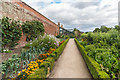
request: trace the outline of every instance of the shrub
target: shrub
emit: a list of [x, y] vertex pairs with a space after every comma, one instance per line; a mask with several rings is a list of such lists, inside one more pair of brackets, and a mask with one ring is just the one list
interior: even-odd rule
[[59, 45], [59, 40], [54, 37], [54, 36], [49, 35], [45, 35], [43, 36], [39, 36], [37, 40], [35, 39], [34, 38], [33, 42], [31, 42], [25, 45], [25, 48], [29, 48], [32, 47], [33, 48], [34, 46], [35, 49], [39, 49], [44, 52], [50, 50], [48, 49], [52, 48], [56, 49]]
[[2, 46], [3, 48], [8, 47], [8, 48], [16, 46], [18, 43], [17, 43], [20, 39], [22, 35], [22, 32], [19, 21], [14, 20], [7, 18], [9, 17], [4, 17], [0, 20], [0, 24], [2, 28]]
[[22, 27], [23, 33], [27, 35], [27, 39], [28, 41], [33, 40], [33, 39], [38, 37], [39, 35], [43, 35], [44, 31], [44, 28], [42, 23], [38, 21], [27, 21], [23, 23]]
[[31, 80], [29, 79], [35, 80], [39, 80], [37, 79], [41, 80], [45, 80], [46, 77], [45, 68], [38, 68], [40, 69], [36, 69], [34, 73], [29, 76], [28, 76], [26, 80]]

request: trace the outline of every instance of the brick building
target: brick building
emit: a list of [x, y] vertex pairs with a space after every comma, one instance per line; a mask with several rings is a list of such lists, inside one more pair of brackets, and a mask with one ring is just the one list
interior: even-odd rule
[[[37, 20], [43, 23], [46, 35], [47, 34], [58, 35], [59, 33], [59, 29], [58, 25], [53, 22], [37, 11], [28, 5], [26, 3], [19, 0], [6, 0], [8, 1], [4, 0], [0, 0], [1, 1], [0, 4], [0, 18], [3, 18], [1, 17], [6, 16], [13, 19], [23, 21], [23, 22], [26, 21]], [[24, 35], [23, 35], [20, 42], [24, 41], [26, 40], [26, 36]]]

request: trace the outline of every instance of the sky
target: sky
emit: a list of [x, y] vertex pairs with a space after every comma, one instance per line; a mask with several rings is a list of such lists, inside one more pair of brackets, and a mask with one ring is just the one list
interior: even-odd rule
[[42, 14], [48, 18], [52, 21], [57, 24], [59, 21], [62, 24], [65, 29], [72, 29], [76, 28], [83, 32], [92, 31], [96, 28], [100, 28], [103, 24], [104, 25], [108, 27], [115, 27], [113, 26], [118, 25], [118, 3], [120, 0], [21, 0], [23, 1]]

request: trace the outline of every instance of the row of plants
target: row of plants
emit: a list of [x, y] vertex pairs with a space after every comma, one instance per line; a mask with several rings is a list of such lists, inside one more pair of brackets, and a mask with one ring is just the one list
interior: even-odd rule
[[88, 56], [86, 51], [84, 47], [81, 45], [77, 39], [75, 39], [75, 41], [84, 59], [91, 74], [93, 78], [97, 80], [101, 80], [110, 78], [110, 77], [106, 72], [102, 70], [99, 64], [92, 58]]
[[28, 76], [26, 80], [34, 79], [35, 80], [39, 79], [40, 80], [40, 79], [43, 80], [49, 76], [49, 74], [52, 70], [55, 62], [59, 57], [63, 51], [69, 39], [69, 38], [66, 40], [61, 42], [62, 44], [53, 52], [44, 60], [39, 64], [38, 62], [39, 68], [35, 70], [35, 72]]
[[120, 60], [120, 54], [119, 56], [120, 50], [120, 35], [118, 30], [113, 28], [106, 32], [94, 32], [94, 33], [92, 32], [84, 33], [80, 36], [82, 37], [78, 39], [81, 45], [82, 44], [84, 46], [88, 56], [94, 59], [100, 66], [102, 70], [103, 71], [104, 71], [112, 78], [120, 78], [120, 70], [119, 66]]
[[40, 60], [43, 60], [47, 58], [61, 43], [59, 43], [60, 41], [55, 37], [51, 35], [46, 35], [42, 36], [38, 37], [40, 38], [35, 39], [29, 43], [27, 44], [26, 45], [22, 50], [21, 55], [14, 54], [12, 57], [13, 58], [10, 58], [4, 62], [3, 61], [1, 65], [2, 67], [2, 74], [3, 78], [11, 78], [16, 77], [16, 74], [23, 69], [25, 69], [29, 67], [28, 64], [31, 64], [31, 61], [35, 61], [40, 62]]
[[0, 31], [2, 34], [2, 40], [0, 41], [2, 45], [3, 50], [5, 48], [9, 48], [13, 47], [17, 45], [19, 40], [21, 39], [22, 33], [23, 31], [24, 35], [28, 36], [27, 37], [28, 42], [29, 41], [35, 39], [33, 38], [37, 38], [39, 35], [43, 35], [44, 31], [44, 28], [42, 23], [38, 21], [29, 21], [23, 22], [17, 21], [13, 19], [11, 19], [7, 17], [2, 17], [4, 18], [0, 19], [0, 28], [1, 26]]
[[64, 34], [60, 34], [55, 37], [65, 39], [69, 38], [69, 36]]
[[[50, 62], [51, 60], [52, 62], [53, 60], [53, 62], [49, 63], [50, 64], [51, 64], [51, 68], [50, 65], [49, 65], [49, 68], [47, 68], [44, 72], [42, 70], [42, 72], [48, 74], [46, 73], [48, 73], [48, 69], [51, 70], [54, 65], [54, 62], [55, 61], [51, 58], [50, 59], [50, 55], [52, 57], [54, 56], [55, 58], [56, 54], [57, 53], [53, 54], [53, 52], [57, 50], [53, 49], [49, 48], [51, 49], [45, 54], [39, 54], [39, 56], [33, 61], [29, 63], [27, 68], [19, 72], [21, 73], [18, 73], [18, 77], [16, 78], [20, 79], [24, 79], [28, 78], [26, 77], [30, 78], [32, 77], [28, 77], [30, 75], [31, 76], [30, 74], [31, 74], [35, 73], [33, 72], [42, 67], [46, 67], [44, 68], [48, 67], [48, 65], [47, 67], [48, 62], [45, 62], [48, 61]], [[41, 75], [38, 76], [42, 78], [44, 77], [41, 77]], [[35, 77], [37, 74], [33, 77], [35, 78]], [[44, 79], [46, 77], [45, 75]], [[63, 40], [62, 43], [64, 42]], [[61, 45], [63, 44], [59, 44]], [[41, 73], [40, 71], [39, 73]], [[63, 47], [64, 46], [62, 46], [62, 47]], [[57, 49], [58, 49], [58, 48], [57, 47]]]
[[18, 73], [18, 77], [17, 78], [21, 79], [25, 79], [32, 73], [37, 69], [40, 67], [38, 66], [44, 62], [42, 61], [45, 61], [48, 56], [54, 51], [56, 50], [52, 48], [50, 48], [48, 52], [48, 53], [41, 54], [37, 55], [39, 57], [35, 57], [35, 59], [28, 64], [27, 63], [27, 68], [24, 69]]

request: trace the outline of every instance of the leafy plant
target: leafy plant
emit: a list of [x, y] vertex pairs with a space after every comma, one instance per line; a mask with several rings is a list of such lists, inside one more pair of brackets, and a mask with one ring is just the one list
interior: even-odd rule
[[39, 35], [43, 35], [44, 31], [44, 27], [42, 23], [38, 21], [27, 21], [23, 23], [22, 28], [23, 32], [27, 37], [28, 42], [29, 41], [35, 39], [33, 38], [37, 38]]
[[[101, 65], [102, 70], [106, 71], [110, 76], [112, 78], [118, 78], [119, 76], [119, 65], [118, 65], [120, 57], [119, 55], [120, 51], [120, 36], [118, 30], [114, 29], [110, 29], [105, 27], [106, 26], [101, 27], [100, 31], [101, 30], [103, 32], [96, 31], [93, 33], [94, 32], [90, 32], [82, 34], [80, 39], [78, 39], [82, 41], [80, 42], [85, 48], [87, 52], [87, 55], [91, 57], [97, 62]], [[116, 28], [119, 28], [117, 25]], [[86, 41], [86, 45], [85, 43]]]
[[12, 53], [12, 51], [8, 49], [2, 49], [1, 52], [4, 53]]
[[3, 17], [0, 21], [2, 29], [1, 31], [2, 33], [2, 46], [3, 48], [8, 47], [13, 47], [18, 44], [17, 42], [19, 41], [22, 35], [21, 36], [22, 32], [20, 25], [20, 22], [15, 20], [10, 19], [7, 17]]

